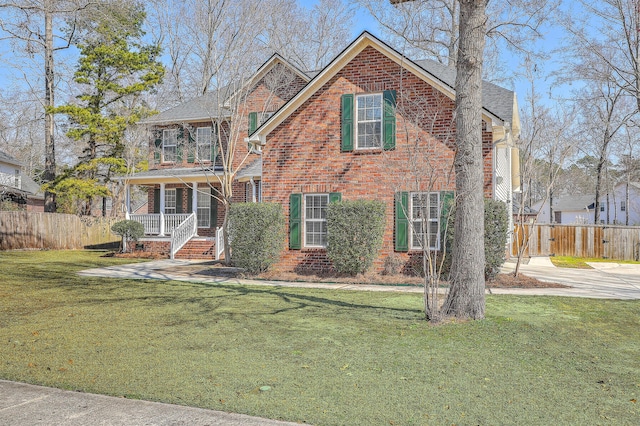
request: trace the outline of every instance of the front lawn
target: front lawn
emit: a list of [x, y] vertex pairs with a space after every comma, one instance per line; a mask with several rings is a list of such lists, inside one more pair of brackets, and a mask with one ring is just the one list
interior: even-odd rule
[[623, 264], [640, 264], [640, 262], [636, 261], [628, 260], [620, 260], [597, 258], [586, 258], [567, 256], [551, 256], [550, 259], [553, 264], [557, 267], [571, 268], [584, 269], [592, 269], [592, 267], [586, 263], [589, 262], [611, 262]]
[[82, 391], [181, 404], [321, 425], [562, 424], [597, 424], [636, 425], [640, 413], [640, 302], [540, 297], [491, 296], [487, 301], [487, 320], [431, 326], [423, 320], [421, 295], [305, 289], [86, 278], [74, 274], [81, 269], [124, 262], [92, 252], [1, 252], [0, 263], [0, 378]]

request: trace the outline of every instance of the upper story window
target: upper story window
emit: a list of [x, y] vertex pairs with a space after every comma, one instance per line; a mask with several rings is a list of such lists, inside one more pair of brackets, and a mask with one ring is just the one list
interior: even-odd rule
[[17, 188], [21, 188], [20, 181], [20, 171], [19, 169], [15, 169], [14, 180], [14, 186]]
[[178, 129], [163, 129], [162, 148], [162, 156], [163, 162], [175, 162], [177, 159], [177, 149]]
[[198, 127], [196, 130], [196, 159], [199, 161], [212, 161], [212, 127]]
[[362, 94], [357, 95], [348, 93], [341, 96], [341, 140], [340, 151], [345, 152], [357, 150], [365, 151], [371, 150], [375, 152], [380, 149], [387, 150], [395, 150], [396, 142], [396, 90], [386, 90], [382, 93]]
[[382, 106], [383, 100], [381, 92], [380, 94], [374, 94], [360, 95], [356, 96], [356, 139], [356, 149], [382, 148]]

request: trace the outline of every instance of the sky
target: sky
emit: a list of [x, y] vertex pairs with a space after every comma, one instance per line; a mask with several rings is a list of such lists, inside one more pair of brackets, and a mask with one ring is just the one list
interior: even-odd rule
[[[547, 76], [560, 67], [559, 62], [554, 54], [549, 60], [537, 65], [541, 76], [536, 82], [536, 91], [541, 95], [543, 103], [549, 105], [555, 103], [555, 98], [567, 96], [571, 89], [571, 85], [554, 86], [552, 79]], [[365, 30], [384, 40], [384, 33], [377, 22], [364, 7], [356, 6], [356, 11], [352, 33], [353, 40]], [[559, 48], [563, 34], [558, 28], [549, 27], [544, 29], [544, 39], [538, 42], [538, 48], [548, 52]], [[511, 82], [499, 83], [504, 87], [515, 91], [521, 108], [530, 90], [530, 83], [523, 78], [513, 77]], [[513, 72], [519, 68], [521, 59], [513, 56], [505, 55], [506, 67]], [[298, 0], [299, 4], [309, 9], [318, 3], [318, 0]], [[568, 6], [573, 5], [573, 0], [565, 0], [564, 4]], [[389, 0], [378, 0], [386, 3]]]

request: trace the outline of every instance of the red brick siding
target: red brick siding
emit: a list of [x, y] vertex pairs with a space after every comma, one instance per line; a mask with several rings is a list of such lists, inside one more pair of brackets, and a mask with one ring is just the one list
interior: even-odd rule
[[[401, 190], [452, 190], [456, 187], [453, 166], [455, 143], [455, 126], [453, 120], [454, 101], [400, 67], [373, 48], [366, 48], [269, 135], [263, 155], [262, 195], [265, 202], [277, 202], [283, 205], [288, 222], [289, 197], [290, 193], [341, 192], [343, 200], [374, 199], [383, 201], [386, 205], [386, 227], [382, 251], [375, 264], [376, 269], [381, 270], [385, 258], [394, 252], [394, 193]], [[384, 90], [397, 90], [396, 133], [396, 149], [391, 151], [367, 151], [341, 152], [341, 94], [379, 92]], [[324, 250], [323, 249], [286, 250], [277, 267], [288, 270], [329, 269], [330, 265]], [[492, 147], [492, 133], [483, 131], [483, 153], [485, 161], [485, 196], [491, 196]], [[423, 176], [419, 182], [414, 182], [417, 175]]]

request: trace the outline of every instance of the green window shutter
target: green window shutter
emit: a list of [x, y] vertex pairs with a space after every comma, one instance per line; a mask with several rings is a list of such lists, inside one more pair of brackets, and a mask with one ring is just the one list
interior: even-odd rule
[[176, 188], [176, 212], [177, 214], [181, 214], [184, 212], [183, 207], [183, 188]]
[[210, 189], [211, 198], [210, 203], [210, 228], [214, 228], [213, 229], [217, 228], [218, 216], [218, 201], [214, 196], [217, 192], [212, 186]]
[[289, 249], [301, 249], [302, 217], [302, 194], [298, 193], [290, 194], [289, 217]]
[[162, 147], [163, 143], [162, 132], [160, 130], [159, 137], [155, 139], [154, 146], [155, 144], [154, 151], [154, 161], [156, 164], [160, 164], [161, 162]]
[[383, 139], [384, 141], [383, 146], [384, 150], [390, 150], [395, 149], [396, 141], [396, 90], [388, 90], [383, 92], [383, 101], [384, 105], [383, 120]]
[[329, 203], [336, 202], [340, 202], [341, 200], [341, 193], [337, 192], [333, 193], [330, 193], [329, 196]]
[[[197, 148], [196, 140], [195, 139], [192, 131], [186, 130], [187, 136], [188, 134], [186, 146], [187, 148], [187, 162], [190, 163], [194, 163], [195, 161], [196, 152]], [[194, 130], [197, 132], [197, 129]]]
[[408, 251], [409, 233], [410, 229], [407, 214], [409, 211], [409, 192], [397, 192], [395, 196], [395, 251], [404, 252]]
[[[449, 219], [449, 215], [452, 210], [454, 206], [455, 199], [453, 191], [440, 191], [440, 227], [441, 249], [445, 246], [446, 240], [446, 236], [447, 222]], [[451, 247], [447, 247], [447, 251], [451, 251]]]
[[248, 130], [248, 134], [250, 135], [258, 128], [257, 112], [250, 112], [248, 116], [249, 126]]
[[354, 117], [354, 94], [343, 94], [341, 100], [341, 151], [344, 152], [353, 151], [354, 147], [353, 139]]
[[192, 188], [188, 188], [187, 191], [187, 207], [186, 212], [188, 213], [192, 213], [193, 211], [192, 207], [193, 203], [193, 190]]
[[154, 191], [154, 196], [153, 213], [156, 214], [160, 213], [160, 190], [159, 188], [155, 188]]
[[182, 128], [178, 130], [177, 136], [176, 157], [177, 157], [176, 162], [180, 163], [182, 160], [184, 144], [184, 128], [183, 130]]

